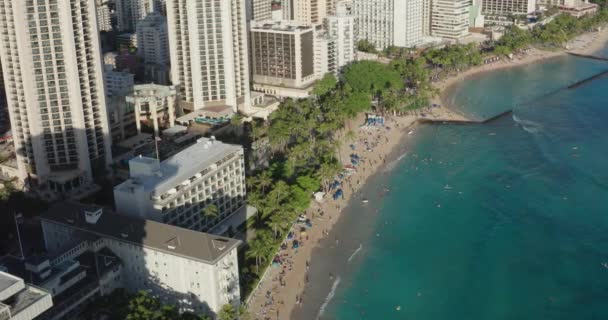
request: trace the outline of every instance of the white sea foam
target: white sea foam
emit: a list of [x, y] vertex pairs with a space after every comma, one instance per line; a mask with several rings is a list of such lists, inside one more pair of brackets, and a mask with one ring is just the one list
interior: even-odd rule
[[393, 170], [402, 159], [406, 157], [408, 153], [406, 152], [405, 152], [398, 157], [398, 158], [393, 161], [389, 163], [385, 166], [384, 172], [388, 172]]
[[348, 259], [348, 263], [349, 262], [361, 251], [362, 247], [362, 245], [360, 245], [353, 253]]
[[512, 117], [512, 119], [519, 125], [521, 125], [522, 129], [529, 133], [533, 134], [537, 133], [542, 129], [542, 125], [539, 123], [532, 121], [518, 118], [514, 113]]
[[337, 288], [341, 280], [339, 276], [338, 276], [332, 285], [331, 291], [329, 293], [319, 310], [319, 315], [318, 313], [317, 319], [321, 319], [320, 318], [324, 313], [327, 306], [334, 296]]

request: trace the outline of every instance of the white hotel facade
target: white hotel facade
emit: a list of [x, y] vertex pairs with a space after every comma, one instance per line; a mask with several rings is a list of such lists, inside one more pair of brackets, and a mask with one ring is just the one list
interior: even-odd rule
[[390, 46], [405, 47], [413, 47], [422, 43], [423, 39], [423, 0], [353, 0], [352, 7], [354, 17], [357, 30], [357, 41], [365, 39], [374, 44], [377, 48], [382, 49]]
[[[86, 251], [118, 257], [120, 265], [115, 268], [110, 280], [112, 287], [122, 287], [132, 293], [145, 290], [165, 303], [177, 306], [180, 311], [188, 311], [200, 314], [217, 314], [224, 304], [233, 304], [236, 308], [240, 302], [237, 249], [241, 241], [190, 230], [126, 215], [120, 215], [101, 208], [70, 202], [64, 202], [55, 205], [41, 216], [45, 247], [50, 254], [59, 253], [55, 261], [71, 261]], [[102, 290], [101, 295], [107, 295], [112, 290]]]
[[[157, 159], [141, 157], [132, 159], [129, 163], [131, 178], [114, 188], [115, 205], [118, 213], [160, 222], [202, 232], [215, 231], [214, 228], [237, 213], [246, 212], [244, 152], [241, 146], [226, 144], [213, 139], [201, 138], [195, 144], [160, 163]], [[217, 217], [204, 216], [203, 209], [212, 203], [217, 209]]]
[[47, 184], [52, 191], [67, 192], [92, 181], [93, 168], [106, 166], [111, 162], [110, 137], [107, 119], [95, 0], [0, 0], [0, 52], [9, 110], [17, 156], [17, 162], [20, 179], [37, 178], [39, 184]]
[[431, 34], [434, 36], [453, 41], [457, 41], [469, 35], [469, 12], [472, 5], [472, 0], [431, 0]]
[[198, 110], [210, 106], [222, 106], [229, 107], [236, 112], [239, 107], [245, 109], [250, 106], [250, 93], [246, 11], [245, 0], [210, 0], [202, 1], [180, 0], [166, 0], [167, 11], [172, 83], [179, 88], [182, 105], [185, 110]]

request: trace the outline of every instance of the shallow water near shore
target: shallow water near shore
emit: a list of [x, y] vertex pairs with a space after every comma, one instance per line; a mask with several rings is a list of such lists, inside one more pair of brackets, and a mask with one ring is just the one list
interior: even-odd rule
[[[294, 313], [294, 319], [315, 319], [324, 304], [323, 319], [608, 319], [608, 252], [608, 160], [608, 77], [603, 76], [568, 90], [571, 84], [608, 70], [608, 63], [572, 57], [561, 57], [546, 62], [477, 76], [454, 88], [450, 100], [465, 113], [485, 119], [513, 107], [512, 113], [482, 125], [420, 125], [410, 140], [408, 153], [386, 177], [380, 174], [362, 191], [372, 194], [380, 192], [386, 184], [390, 191], [382, 199], [364, 206], [355, 200], [322, 249], [315, 252], [311, 273], [313, 286], [306, 291], [305, 304]], [[331, 297], [328, 292], [339, 277], [340, 281]], [[334, 237], [341, 238], [337, 246]]]

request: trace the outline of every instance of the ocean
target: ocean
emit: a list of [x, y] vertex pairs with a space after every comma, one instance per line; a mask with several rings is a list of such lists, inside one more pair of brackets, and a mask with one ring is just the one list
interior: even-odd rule
[[[463, 112], [477, 119], [487, 119], [508, 110], [514, 111], [484, 124], [463, 125], [449, 124], [420, 125], [404, 144], [405, 152], [388, 175], [378, 174], [366, 191], [378, 194], [369, 205], [353, 204], [339, 227], [340, 243], [329, 238], [324, 244], [327, 248], [313, 258], [312, 277], [328, 277], [323, 290], [313, 290], [307, 296], [309, 308], [322, 311], [317, 313], [320, 319], [422, 319], [426, 320], [517, 319], [608, 319], [608, 127], [608, 76], [601, 76], [574, 86], [578, 82], [608, 70], [608, 62], [572, 57], [560, 57], [549, 61], [481, 75], [466, 80], [451, 91], [449, 99]], [[311, 314], [297, 311], [295, 319], [312, 319]]]

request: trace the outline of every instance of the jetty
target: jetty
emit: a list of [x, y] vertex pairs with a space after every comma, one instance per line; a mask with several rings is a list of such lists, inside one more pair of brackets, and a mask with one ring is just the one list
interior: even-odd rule
[[598, 56], [582, 54], [574, 52], [565, 52], [568, 54], [572, 56], [584, 58], [603, 61], [608, 61], [608, 58], [604, 57], [598, 57]]

